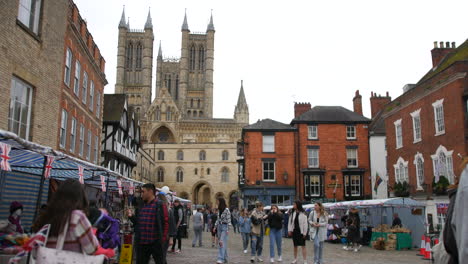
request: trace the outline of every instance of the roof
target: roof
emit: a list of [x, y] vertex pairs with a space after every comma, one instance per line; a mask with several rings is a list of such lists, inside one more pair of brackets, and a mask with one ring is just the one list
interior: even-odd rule
[[126, 95], [124, 94], [105, 94], [104, 97], [104, 107], [103, 122], [120, 122], [125, 103]]
[[371, 120], [359, 114], [340, 106], [316, 106], [311, 109], [297, 117], [292, 120], [291, 124], [298, 123], [307, 123], [311, 122], [318, 123], [370, 123]]
[[385, 124], [385, 120], [382, 115], [383, 113], [383, 111], [379, 111], [376, 116], [372, 119], [372, 121], [369, 126], [369, 135], [372, 136], [384, 136], [386, 135]]
[[255, 123], [251, 125], [249, 125], [243, 128], [243, 130], [250, 130], [248, 131], [255, 130], [257, 131], [262, 130], [283, 131], [288, 130], [289, 130], [293, 131], [297, 129], [287, 124], [282, 123], [274, 120], [268, 119], [262, 119], [264, 120], [260, 120]]
[[418, 84], [423, 82], [427, 80], [446, 69], [452, 65], [454, 63], [458, 61], [468, 61], [468, 40], [467, 40], [463, 43], [457, 48], [451, 52], [447, 54], [441, 62], [434, 68], [429, 71], [418, 83]]

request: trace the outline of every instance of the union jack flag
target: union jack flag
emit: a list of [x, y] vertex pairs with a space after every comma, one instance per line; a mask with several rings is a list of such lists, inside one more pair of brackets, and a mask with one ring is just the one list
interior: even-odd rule
[[46, 180], [47, 179], [50, 177], [52, 166], [53, 163], [55, 158], [52, 156], [47, 155], [46, 158], [46, 164], [44, 172], [44, 176]]
[[100, 177], [101, 181], [101, 188], [103, 192], [106, 192], [106, 183], [105, 178], [102, 174]]
[[129, 193], [131, 195], [135, 194], [134, 193], [134, 186], [133, 182], [130, 182]]
[[1, 158], [0, 165], [0, 169], [6, 171], [11, 171], [11, 168], [8, 160], [12, 158], [9, 155], [10, 150], [11, 152], [11, 147], [9, 144], [1, 143], [0, 144], [1, 153], [0, 158]]
[[118, 189], [119, 195], [123, 195], [122, 187], [122, 183], [121, 180], [117, 180]]
[[79, 181], [81, 184], [84, 184], [84, 170], [83, 166], [78, 165], [78, 169]]
[[8, 264], [15, 264], [17, 263], [30, 252], [34, 249], [36, 249], [40, 247], [46, 246], [47, 240], [50, 228], [50, 224], [47, 224], [42, 227], [35, 235], [31, 237], [25, 245], [23, 245], [23, 250], [19, 252], [19, 253], [9, 260]]

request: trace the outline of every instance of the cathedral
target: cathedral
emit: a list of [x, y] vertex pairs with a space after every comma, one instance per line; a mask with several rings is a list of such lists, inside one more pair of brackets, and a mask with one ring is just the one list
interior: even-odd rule
[[117, 75], [115, 89], [116, 94], [126, 94], [129, 106], [133, 106], [140, 120], [142, 148], [154, 159], [156, 165], [151, 168], [152, 179], [158, 187], [167, 186], [179, 196], [191, 200], [195, 204], [214, 205], [217, 197], [224, 197], [231, 206], [238, 207], [238, 171], [236, 146], [241, 137], [242, 127], [249, 124], [249, 112], [242, 83], [232, 119], [213, 118], [213, 98], [214, 44], [215, 30], [212, 14], [205, 33], [192, 33], [187, 22], [187, 14], [185, 14], [181, 30], [182, 37], [180, 58], [165, 58], [160, 44], [156, 61], [156, 97], [152, 100], [152, 90], [153, 52], [154, 38], [151, 14], [148, 14], [144, 29], [131, 29], [123, 11], [119, 27], [117, 63]]

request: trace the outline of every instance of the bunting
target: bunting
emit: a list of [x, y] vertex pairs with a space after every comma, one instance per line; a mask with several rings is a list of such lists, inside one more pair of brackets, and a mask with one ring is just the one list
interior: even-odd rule
[[47, 155], [46, 158], [46, 164], [44, 172], [44, 175], [45, 179], [51, 178], [50, 177], [51, 173], [52, 165], [54, 161], [55, 157]]
[[78, 164], [78, 168], [79, 182], [82, 184], [84, 184], [84, 170], [83, 166], [79, 165]]
[[0, 157], [1, 158], [0, 165], [0, 169], [6, 171], [11, 171], [11, 167], [10, 166], [9, 161], [11, 158], [9, 155], [9, 154], [11, 150], [11, 146], [9, 145], [4, 143], [0, 143], [1, 154]]
[[101, 188], [102, 192], [106, 192], [106, 185], [105, 176], [101, 175], [100, 177], [101, 181]]

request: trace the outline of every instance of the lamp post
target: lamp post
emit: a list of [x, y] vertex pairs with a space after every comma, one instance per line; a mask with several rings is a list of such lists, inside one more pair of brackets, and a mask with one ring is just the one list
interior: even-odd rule
[[283, 179], [285, 182], [286, 183], [288, 179], [288, 174], [286, 170], [285, 170], [283, 174]]

